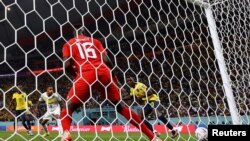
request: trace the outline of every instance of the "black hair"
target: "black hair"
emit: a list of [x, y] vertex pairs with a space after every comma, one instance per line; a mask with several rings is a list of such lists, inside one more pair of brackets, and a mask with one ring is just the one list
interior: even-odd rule
[[82, 35], [80, 34], [87, 35], [86, 29], [82, 27], [82, 28], [77, 29], [73, 30], [73, 34], [75, 38], [77, 35]]

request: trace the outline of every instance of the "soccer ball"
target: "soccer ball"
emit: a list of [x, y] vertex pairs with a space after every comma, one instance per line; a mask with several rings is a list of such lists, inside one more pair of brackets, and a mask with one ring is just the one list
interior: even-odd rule
[[208, 134], [208, 130], [206, 128], [202, 127], [197, 127], [197, 129], [195, 131], [195, 135], [198, 140], [199, 141], [207, 140]]

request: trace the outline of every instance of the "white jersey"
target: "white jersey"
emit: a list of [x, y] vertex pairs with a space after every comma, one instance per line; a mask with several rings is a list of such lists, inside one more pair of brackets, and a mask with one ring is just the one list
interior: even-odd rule
[[54, 93], [50, 96], [48, 96], [46, 92], [44, 92], [39, 99], [39, 101], [43, 101], [45, 102], [47, 106], [47, 110], [48, 112], [52, 112], [59, 108], [60, 110], [60, 106], [59, 101], [60, 101], [62, 100], [58, 94], [56, 93]]

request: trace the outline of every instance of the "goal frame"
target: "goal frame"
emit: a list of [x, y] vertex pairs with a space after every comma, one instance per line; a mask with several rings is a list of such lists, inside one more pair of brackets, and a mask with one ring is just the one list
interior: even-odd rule
[[225, 92], [224, 92], [228, 103], [229, 109], [233, 124], [238, 125], [242, 124], [242, 119], [241, 121], [240, 115], [236, 106], [235, 98], [233, 94], [232, 85], [227, 69], [224, 57], [222, 48], [218, 34], [215, 21], [212, 10], [212, 5], [209, 3], [202, 0], [184, 0], [188, 2], [188, 3], [192, 3], [201, 7], [204, 8], [205, 13], [208, 24], [208, 26], [211, 36], [214, 49], [215, 57], [217, 59], [218, 67], [219, 65], [220, 74], [222, 78], [223, 87]]

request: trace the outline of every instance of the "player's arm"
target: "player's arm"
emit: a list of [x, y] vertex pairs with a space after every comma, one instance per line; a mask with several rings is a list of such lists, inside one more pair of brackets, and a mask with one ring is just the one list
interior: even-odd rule
[[14, 98], [12, 98], [8, 107], [9, 110], [11, 108], [13, 104]]
[[39, 100], [36, 106], [35, 111], [38, 112], [39, 110], [40, 105], [40, 101]]
[[13, 93], [12, 98], [8, 107], [9, 110], [12, 106], [14, 102], [13, 102], [15, 99], [15, 93], [14, 95]]
[[132, 100], [133, 98], [133, 96], [129, 94], [127, 95], [125, 95], [122, 99], [126, 101], [127, 100]]
[[114, 66], [111, 60], [108, 56], [107, 53], [102, 53], [102, 57], [105, 64], [106, 64], [111, 70]]
[[[98, 50], [101, 52], [102, 59], [105, 64], [111, 69], [115, 68], [114, 67], [114, 66], [111, 60], [107, 54], [107, 53], [102, 45], [100, 41], [99, 41], [97, 42], [96, 42]], [[119, 87], [121, 87], [122, 86], [118, 79], [117, 74], [113, 71], [111, 71], [112, 73], [113, 78], [115, 82], [118, 86]], [[122, 89], [122, 94], [124, 91], [124, 89]]]
[[36, 112], [39, 112], [39, 108], [42, 101], [43, 103], [43, 99], [42, 96], [41, 96], [38, 101], [35, 109]]
[[58, 102], [61, 108], [65, 106], [62, 99], [57, 92]]
[[66, 71], [66, 72], [75, 77], [77, 74], [73, 66], [73, 60], [71, 58], [70, 47], [68, 43], [66, 43], [63, 47], [63, 54], [64, 68]]
[[77, 74], [73, 66], [73, 62], [71, 58], [69, 57], [63, 57], [63, 61], [65, 62], [64, 68], [66, 71], [68, 73], [74, 77], [77, 75]]
[[148, 96], [152, 96], [150, 95], [156, 94], [156, 91], [151, 88], [149, 90], [148, 88], [147, 95]]

